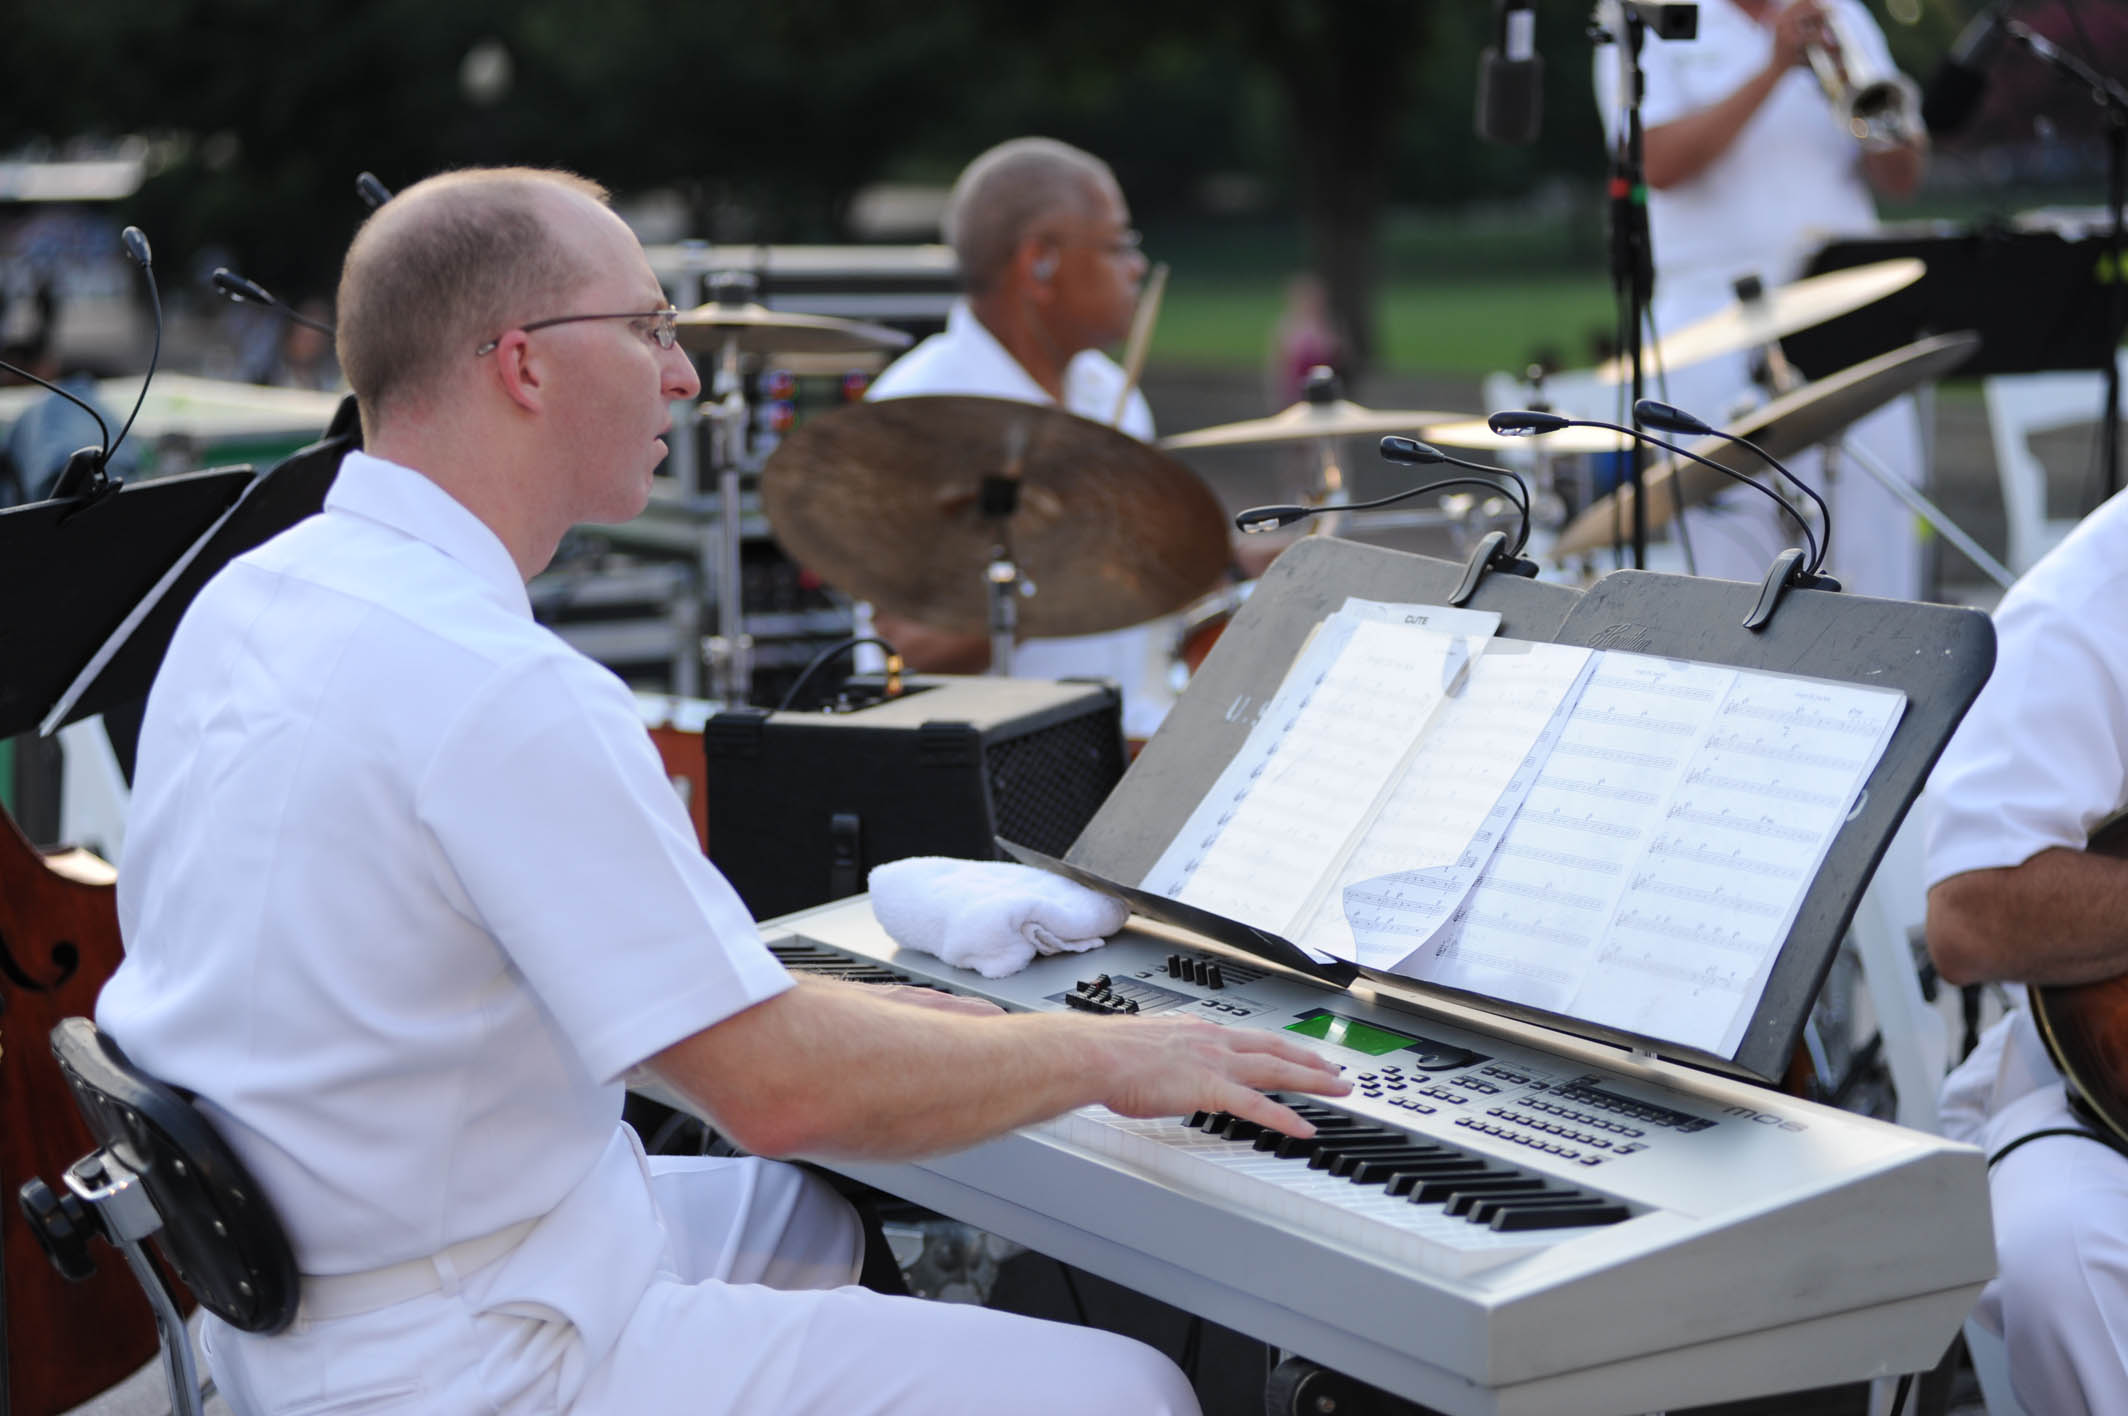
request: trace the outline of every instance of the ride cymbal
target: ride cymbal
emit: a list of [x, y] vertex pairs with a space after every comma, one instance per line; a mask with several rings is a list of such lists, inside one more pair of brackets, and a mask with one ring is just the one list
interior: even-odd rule
[[761, 305], [711, 302], [682, 313], [677, 320], [679, 343], [690, 351], [717, 354], [734, 345], [739, 354], [757, 355], [862, 353], [906, 348], [912, 341], [910, 334], [885, 326], [832, 317], [772, 310]]
[[[1780, 460], [1834, 438], [1845, 428], [1906, 391], [1949, 373], [1980, 347], [1977, 333], [1963, 331], [1922, 339], [1775, 398], [1727, 427], [1727, 432], [1753, 441]], [[1651, 531], [1668, 524], [1681, 508], [1702, 505], [1733, 483], [1708, 467], [1672, 458], [1650, 468], [1642, 479], [1648, 495], [1647, 526]], [[1587, 554], [1614, 543], [1615, 527], [1632, 525], [1633, 489], [1623, 486], [1586, 509], [1563, 530], [1550, 550], [1554, 558]], [[1682, 445], [1695, 454], [1762, 480], [1773, 475], [1751, 451], [1711, 435]]]
[[1157, 446], [1168, 451], [1257, 445], [1356, 436], [1378, 436], [1388, 434], [1414, 434], [1427, 425], [1455, 422], [1465, 416], [1454, 412], [1374, 410], [1341, 398], [1321, 402], [1303, 401], [1265, 418], [1208, 427], [1162, 439]]
[[[1926, 264], [1907, 256], [1811, 277], [1769, 290], [1755, 300], [1740, 300], [1663, 338], [1643, 354], [1643, 370], [1682, 368], [1715, 356], [1760, 347], [1872, 303], [1915, 282], [1926, 272]], [[1594, 370], [1600, 382], [1619, 383], [1631, 379], [1630, 362], [1614, 358]]]
[[[1121, 628], [1181, 608], [1217, 583], [1229, 563], [1227, 521], [1218, 500], [1189, 467], [1124, 433], [1048, 406], [969, 396], [930, 396], [849, 405], [809, 420], [784, 440], [762, 469], [761, 503], [777, 539], [794, 559], [846, 592], [908, 619], [956, 633], [984, 633], [988, 625], [987, 568], [1002, 537], [1033, 593], [1019, 601], [1019, 626], [1029, 636], [1079, 635]], [[1017, 479], [1017, 507], [1003, 523], [982, 514], [983, 480], [991, 475]]]

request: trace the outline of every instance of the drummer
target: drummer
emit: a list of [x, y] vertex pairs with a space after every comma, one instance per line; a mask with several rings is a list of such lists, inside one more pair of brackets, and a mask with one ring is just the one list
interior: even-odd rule
[[[1155, 433], [1150, 407], [1120, 366], [1100, 351], [1122, 340], [1129, 329], [1147, 265], [1119, 186], [1107, 163], [1055, 139], [1029, 137], [1007, 141], [974, 158], [955, 183], [944, 219], [944, 235], [957, 254], [965, 295], [950, 310], [946, 330], [925, 340], [881, 374], [868, 393], [871, 400], [931, 395], [971, 395], [1058, 406], [1150, 442]], [[1116, 681], [1124, 691], [1124, 726], [1130, 737], [1149, 737], [1173, 702], [1166, 667], [1175, 627], [1165, 618], [1103, 634], [1024, 641], [1015, 651], [1013, 671], [1028, 678], [1103, 677]], [[938, 672], [982, 672], [990, 663], [988, 637], [945, 631], [877, 609], [871, 612], [872, 630], [893, 643], [913, 667]]]

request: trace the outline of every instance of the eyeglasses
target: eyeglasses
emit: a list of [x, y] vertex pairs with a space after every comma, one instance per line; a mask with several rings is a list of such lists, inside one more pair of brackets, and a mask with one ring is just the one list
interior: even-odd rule
[[1142, 235], [1137, 229], [1125, 229], [1112, 237], [1079, 240], [1067, 243], [1094, 249], [1113, 257], [1127, 256], [1138, 252], [1142, 247]]
[[[680, 313], [676, 307], [668, 306], [655, 311], [633, 311], [579, 314], [543, 319], [512, 327], [527, 333], [549, 327], [576, 322], [615, 319], [645, 321], [649, 327], [642, 332], [662, 349], [671, 350], [677, 342], [677, 320]], [[492, 352], [499, 346], [501, 335], [475, 349], [476, 358]]]

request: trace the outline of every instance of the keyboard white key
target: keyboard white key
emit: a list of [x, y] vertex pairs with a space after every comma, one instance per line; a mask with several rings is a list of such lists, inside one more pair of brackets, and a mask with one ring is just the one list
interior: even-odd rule
[[1284, 1158], [1186, 1126], [1179, 1118], [1131, 1119], [1095, 1105], [1069, 1113], [1037, 1129], [1082, 1148], [1130, 1164], [1176, 1187], [1412, 1268], [1452, 1276], [1476, 1273], [1588, 1231], [1579, 1228], [1532, 1233], [1501, 1233], [1445, 1213], [1439, 1204], [1416, 1205], [1375, 1185], [1362, 1185], [1309, 1166], [1304, 1159]]

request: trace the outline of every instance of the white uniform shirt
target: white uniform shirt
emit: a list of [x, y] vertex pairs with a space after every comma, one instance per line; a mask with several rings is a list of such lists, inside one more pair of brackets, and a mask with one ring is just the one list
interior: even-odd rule
[[[1871, 231], [1878, 223], [1858, 144], [1834, 119], [1830, 103], [1812, 69], [1799, 65], [1785, 74], [1725, 151], [1692, 180], [1647, 194], [1659, 298], [1664, 284], [1708, 275], [1723, 289], [1734, 275], [1758, 272], [1769, 287], [1795, 278], [1802, 258], [1829, 235]], [[1697, 39], [1687, 41], [1648, 40], [1642, 48], [1644, 129], [1657, 127], [1722, 101], [1763, 68], [1773, 55], [1773, 33], [1727, 0], [1702, 0]], [[1598, 99], [1612, 144], [1618, 136], [1620, 79], [1617, 46], [1600, 46], [1595, 53]], [[1881, 33], [1858, 0], [1830, 0], [1876, 65], [1889, 69], [1891, 60]]]
[[[1797, 279], [1808, 256], [1830, 237], [1870, 232], [1878, 225], [1859, 145], [1839, 124], [1814, 71], [1800, 64], [1785, 73], [1725, 150], [1690, 180], [1647, 195], [1656, 279], [1650, 315], [1657, 335], [1668, 336], [1733, 303], [1735, 280], [1753, 274], [1769, 289]], [[1647, 40], [1642, 49], [1644, 128], [1654, 128], [1720, 103], [1762, 69], [1772, 57], [1773, 33], [1728, 0], [1702, 0], [1696, 40]], [[1814, 450], [1788, 458], [1791, 469], [1827, 495], [1835, 513], [1833, 544], [1826, 566], [1852, 593], [1907, 599], [1921, 593], [1921, 565], [1909, 510], [1858, 468], [1839, 473], [1832, 482]], [[1700, 574], [1756, 581], [1782, 546], [1800, 544], [1793, 522], [1755, 493], [1733, 488], [1685, 517]], [[1748, 358], [1740, 352], [1666, 370], [1652, 352], [1647, 369], [1649, 393], [1720, 425], [1763, 399], [1751, 387]], [[1854, 424], [1844, 436], [1906, 481], [1919, 481], [1922, 463], [1919, 425], [1911, 398], [1901, 398]], [[1595, 58], [1598, 101], [1613, 145], [1622, 124], [1619, 48], [1599, 45]], [[1859, 0], [1828, 0], [1874, 65], [1889, 69], [1891, 59], [1880, 32]]]
[[598, 1346], [625, 1317], [657, 1265], [661, 1236], [637, 1155], [618, 1140], [622, 1074], [653, 1053], [789, 986], [735, 894], [703, 856], [623, 684], [532, 621], [524, 585], [501, 541], [458, 502], [416, 471], [356, 453], [346, 459], [322, 512], [227, 566], [188, 609], [152, 691], [142, 734], [119, 911], [128, 956], [98, 1000], [97, 1020], [147, 1071], [194, 1093], [272, 1198], [305, 1273], [342, 1274], [418, 1257], [562, 1207], [569, 1218], [528, 1248], [566, 1256], [532, 1283]]
[[[1995, 612], [1998, 657], [1992, 674], [1928, 779], [1927, 884], [1969, 871], [2016, 866], [2053, 846], [2082, 849], [2095, 826], [2128, 803], [2128, 564], [2128, 492], [2114, 495], [2016, 583]], [[1954, 1086], [1968, 1093], [1984, 1087], [1983, 1113], [1991, 1116], [2037, 1087], [2058, 1082], [2029, 1013], [2019, 1008], [2001, 1044], [1975, 1053], [1971, 1067], [1992, 1069], [1990, 1077], [1954, 1077]]]
[[[1150, 737], [1174, 701], [1166, 674], [1177, 631], [1173, 617], [1166, 617], [1103, 634], [1026, 640], [1016, 647], [1011, 668], [1016, 676], [1032, 678], [1102, 677], [1114, 680], [1124, 691], [1124, 728], [1131, 737]], [[881, 374], [866, 394], [869, 400], [917, 396], [970, 395], [1049, 405], [1057, 404], [981, 322], [965, 300], [955, 301], [945, 331], [925, 339]], [[1122, 368], [1097, 350], [1078, 353], [1065, 368], [1063, 409], [1104, 425], [1110, 423], [1127, 378]], [[1118, 427], [1143, 442], [1156, 435], [1151, 411], [1141, 391], [1133, 389]]]

